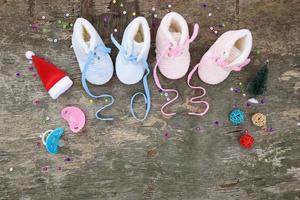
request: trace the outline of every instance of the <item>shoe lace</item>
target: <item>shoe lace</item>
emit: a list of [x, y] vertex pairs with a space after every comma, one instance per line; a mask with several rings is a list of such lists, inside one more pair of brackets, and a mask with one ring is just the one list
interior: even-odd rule
[[166, 56], [173, 57], [177, 57], [181, 55], [182, 55], [183, 51], [185, 46], [190, 43], [193, 42], [198, 34], [199, 29], [199, 25], [195, 23], [193, 33], [191, 38], [187, 39], [181, 47], [179, 44], [177, 44], [175, 45], [170, 43], [162, 52], [162, 54], [158, 57], [157, 61], [153, 70], [153, 74], [155, 82], [157, 86], [161, 91], [168, 92], [173, 92], [175, 93], [175, 97], [167, 102], [168, 103], [163, 104], [160, 110], [162, 114], [168, 117], [170, 117], [176, 114], [175, 112], [170, 113], [166, 113], [164, 110], [166, 107], [167, 106], [172, 103], [177, 99], [179, 95], [177, 90], [173, 89], [167, 89], [163, 88], [158, 77], [157, 69], [159, 64], [164, 57]]
[[[140, 62], [143, 64], [146, 70], [146, 74], [143, 77], [143, 79], [144, 93], [140, 92], [135, 93], [131, 98], [130, 103], [130, 111], [133, 117], [138, 121], [144, 121], [147, 117], [150, 111], [151, 107], [151, 97], [147, 79], [149, 74], [150, 74], [150, 70], [148, 64], [146, 60], [142, 58], [138, 60], [138, 56], [133, 55], [129, 54], [123, 46], [119, 43], [117, 41], [114, 37], [112, 33], [111, 35], [111, 39], [113, 43], [119, 50], [124, 56], [126, 59], [127, 60], [136, 64]], [[135, 98], [139, 95], [141, 95], [143, 96], [146, 107], [146, 110], [143, 118], [138, 118], [134, 110], [134, 102]]]
[[199, 89], [203, 91], [202, 95], [194, 97], [191, 98], [190, 101], [192, 104], [204, 104], [206, 107], [204, 111], [200, 113], [192, 112], [188, 112], [189, 116], [190, 115], [202, 116], [206, 114], [209, 109], [209, 105], [207, 101], [199, 100], [201, 98], [206, 95], [206, 91], [203, 87], [199, 86], [194, 86], [190, 84], [191, 80], [194, 73], [198, 68], [200, 64], [199, 62], [192, 70], [189, 74], [187, 80], [187, 82], [190, 88], [195, 89]]
[[114, 101], [114, 97], [108, 94], [104, 94], [96, 95], [92, 94], [88, 87], [86, 79], [87, 72], [89, 68], [89, 67], [95, 58], [98, 57], [97, 54], [98, 52], [109, 53], [111, 52], [111, 49], [104, 46], [104, 45], [99, 44], [93, 49], [95, 50], [91, 50], [88, 54], [85, 65], [84, 65], [82, 74], [81, 78], [81, 82], [86, 93], [90, 96], [97, 99], [100, 98], [109, 98], [111, 99], [110, 103], [107, 104], [96, 111], [95, 115], [97, 119], [106, 121], [115, 120], [111, 117], [101, 117], [100, 112], [106, 108], [110, 107], [113, 105]]
[[[211, 59], [215, 60], [215, 62], [225, 70], [228, 71], [234, 70], [235, 71], [241, 71], [243, 67], [244, 67], [250, 63], [251, 59], [249, 58], [247, 58], [244, 62], [240, 64], [236, 64], [229, 67], [227, 67], [230, 63], [224, 59], [219, 56], [212, 56], [208, 58]], [[214, 54], [212, 55], [216, 55], [218, 54]]]

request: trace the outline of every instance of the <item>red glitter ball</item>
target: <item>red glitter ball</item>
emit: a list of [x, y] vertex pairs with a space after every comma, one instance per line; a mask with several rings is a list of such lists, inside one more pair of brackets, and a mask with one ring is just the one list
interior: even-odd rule
[[239, 139], [240, 145], [244, 148], [248, 149], [252, 148], [252, 147], [254, 143], [254, 137], [248, 134], [243, 134]]

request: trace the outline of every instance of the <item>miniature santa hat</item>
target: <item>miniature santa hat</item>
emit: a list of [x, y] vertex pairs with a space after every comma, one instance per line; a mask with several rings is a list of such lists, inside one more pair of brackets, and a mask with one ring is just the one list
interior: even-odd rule
[[71, 79], [61, 70], [59, 69], [55, 66], [54, 65], [47, 62], [41, 58], [37, 56], [31, 51], [27, 51], [25, 55], [28, 60], [29, 58], [33, 62], [41, 80], [45, 88], [53, 99], [57, 99], [57, 98], [71, 87], [73, 83]]

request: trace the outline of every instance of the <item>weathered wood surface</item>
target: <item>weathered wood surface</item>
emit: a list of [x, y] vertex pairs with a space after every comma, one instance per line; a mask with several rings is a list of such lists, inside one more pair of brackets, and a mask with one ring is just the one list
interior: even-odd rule
[[[207, 200], [262, 199], [273, 199], [295, 200], [300, 198], [300, 132], [297, 123], [300, 119], [299, 20], [299, 0], [236, 0], [144, 1], [123, 1], [124, 7], [106, 0], [83, 1], [75, 0], [66, 1], [54, 0], [0, 0], [0, 58], [1, 80], [0, 145], [0, 199], [156, 199], [200, 199]], [[73, 22], [77, 16], [84, 16], [90, 19], [98, 29], [107, 44], [111, 46], [108, 36], [117, 26], [120, 41], [123, 29], [132, 18], [133, 11], [148, 18], [153, 38], [160, 18], [170, 10], [180, 12], [191, 25], [196, 22], [200, 23], [201, 31], [197, 41], [191, 45], [192, 65], [196, 64], [204, 53], [217, 37], [210, 31], [208, 27], [224, 23], [226, 28], [220, 28], [220, 33], [230, 29], [247, 28], [252, 29], [254, 40], [251, 65], [240, 73], [232, 73], [226, 81], [216, 86], [205, 85], [196, 77], [192, 82], [203, 84], [208, 92], [206, 99], [210, 101], [211, 108], [207, 116], [198, 118], [187, 116], [187, 110], [195, 107], [188, 104], [187, 98], [195, 94], [188, 88], [184, 79], [172, 81], [162, 78], [163, 85], [172, 85], [180, 90], [180, 98], [172, 108], [179, 113], [171, 119], [164, 119], [158, 110], [166, 98], [160, 96], [151, 76], [150, 81], [153, 99], [152, 110], [148, 119], [143, 123], [136, 122], [129, 114], [129, 98], [135, 92], [142, 89], [142, 84], [131, 86], [124, 86], [114, 77], [107, 85], [93, 88], [98, 92], [110, 91], [117, 99], [111, 112], [117, 119], [113, 122], [97, 121], [94, 117], [95, 109], [105, 102], [98, 100], [91, 103], [81, 87], [80, 74], [71, 45], [70, 37], [73, 31], [57, 27], [57, 20]], [[28, 62], [24, 56], [26, 50], [33, 50], [66, 71], [74, 81], [72, 89], [56, 101], [52, 100], [42, 87], [39, 79], [35, 80], [27, 69]], [[58, 113], [67, 105], [76, 105], [82, 108], [87, 115], [87, 126], [81, 135], [72, 135], [67, 127], [65, 139], [67, 143], [55, 157], [46, 153], [43, 147], [38, 148], [39, 134], [47, 129], [67, 126]], [[264, 97], [267, 103], [245, 107], [246, 97], [231, 92], [230, 87], [236, 87], [239, 82], [246, 83], [249, 78], [267, 58], [271, 63], [268, 90]], [[227, 120], [227, 116], [234, 103], [245, 109], [248, 119], [244, 126], [232, 127]], [[268, 126], [276, 130], [271, 134], [260, 130], [249, 123], [249, 115], [258, 111], [267, 114]], [[237, 139], [241, 131], [248, 128], [255, 137], [256, 145], [251, 151], [240, 149]], [[30, 25], [34, 22], [45, 25], [50, 31], [46, 33], [32, 31]], [[155, 62], [153, 43], [149, 60], [153, 68]], [[158, 19], [154, 19], [152, 7], [156, 8]], [[108, 24], [103, 24], [103, 16], [109, 16]], [[58, 38], [58, 43], [48, 42], [49, 38]], [[164, 135], [165, 131], [171, 134], [167, 140]], [[43, 166], [48, 166], [48, 173], [42, 170]], [[37, 99], [41, 101], [39, 105], [32, 104]], [[16, 79], [15, 72], [20, 72], [21, 76]], [[221, 123], [217, 126], [213, 124], [217, 119]], [[122, 15], [122, 10], [127, 10], [127, 16]], [[44, 122], [46, 116], [50, 117], [50, 121]], [[72, 161], [63, 161], [68, 156]], [[202, 3], [207, 3], [207, 8], [203, 7]], [[260, 54], [256, 54], [256, 49], [260, 49]], [[202, 131], [198, 132], [197, 127], [201, 127]], [[45, 21], [40, 18], [46, 16]], [[67, 12], [70, 16], [64, 17]], [[212, 16], [208, 17], [210, 11]]]

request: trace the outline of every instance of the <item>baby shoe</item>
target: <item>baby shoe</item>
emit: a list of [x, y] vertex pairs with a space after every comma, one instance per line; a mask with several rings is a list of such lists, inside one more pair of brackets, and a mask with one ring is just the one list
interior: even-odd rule
[[198, 66], [198, 74], [201, 80], [206, 83], [211, 84], [217, 84], [225, 80], [229, 75], [231, 71], [239, 71], [251, 61], [248, 57], [251, 51], [252, 45], [252, 36], [250, 31], [246, 29], [242, 29], [240, 30], [236, 30], [228, 31], [221, 35], [216, 41], [204, 55], [201, 60]]
[[93, 26], [86, 20], [82, 18], [78, 18], [75, 23], [74, 26], [72, 38], [72, 45], [78, 62], [82, 73], [81, 81], [84, 89], [88, 95], [94, 98], [104, 98], [106, 97], [111, 98], [111, 102], [100, 109], [96, 113], [96, 118], [102, 120], [114, 120], [110, 117], [106, 118], [99, 117], [99, 113], [104, 109], [112, 105], [114, 101], [114, 99], [111, 95], [107, 94], [95, 95], [91, 93], [88, 87], [86, 80], [92, 84], [98, 85], [102, 85], [108, 82], [112, 78], [113, 72], [113, 64], [109, 54], [111, 51], [111, 49], [106, 47], [101, 38]]
[[190, 39], [189, 34], [188, 25], [185, 19], [179, 14], [175, 12], [171, 12], [164, 16], [158, 29], [156, 37], [156, 56], [157, 62], [155, 66], [153, 71], [155, 83], [159, 89], [165, 92], [175, 92], [176, 96], [171, 100], [162, 106], [161, 111], [165, 116], [172, 116], [177, 113], [165, 113], [164, 108], [169, 104], [175, 101], [178, 97], [178, 91], [173, 89], [164, 89], [161, 85], [159, 79], [157, 75], [157, 67], [164, 76], [169, 79], [178, 79], [183, 77], [187, 72], [189, 68], [190, 63], [190, 59], [189, 44], [194, 41], [198, 33], [199, 29], [198, 23], [194, 25], [194, 29], [192, 37]]
[[[137, 17], [132, 20], [126, 28], [123, 35], [122, 43], [119, 44], [111, 33], [111, 39], [115, 46], [118, 48], [119, 52], [116, 58], [116, 72], [117, 76], [121, 82], [125, 84], [130, 85], [138, 83], [143, 78], [144, 89], [145, 93], [138, 92], [131, 97], [131, 101], [130, 105], [131, 113], [136, 120], [141, 121], [145, 120], [150, 110], [151, 104], [151, 100], [150, 93], [148, 85], [147, 78], [150, 72], [147, 61], [149, 51], [150, 47], [150, 30], [147, 21], [144, 17]], [[134, 100], [137, 95], [142, 95], [144, 98], [146, 106], [146, 110], [145, 114], [143, 118], [139, 118], [135, 115], [133, 104]]]

